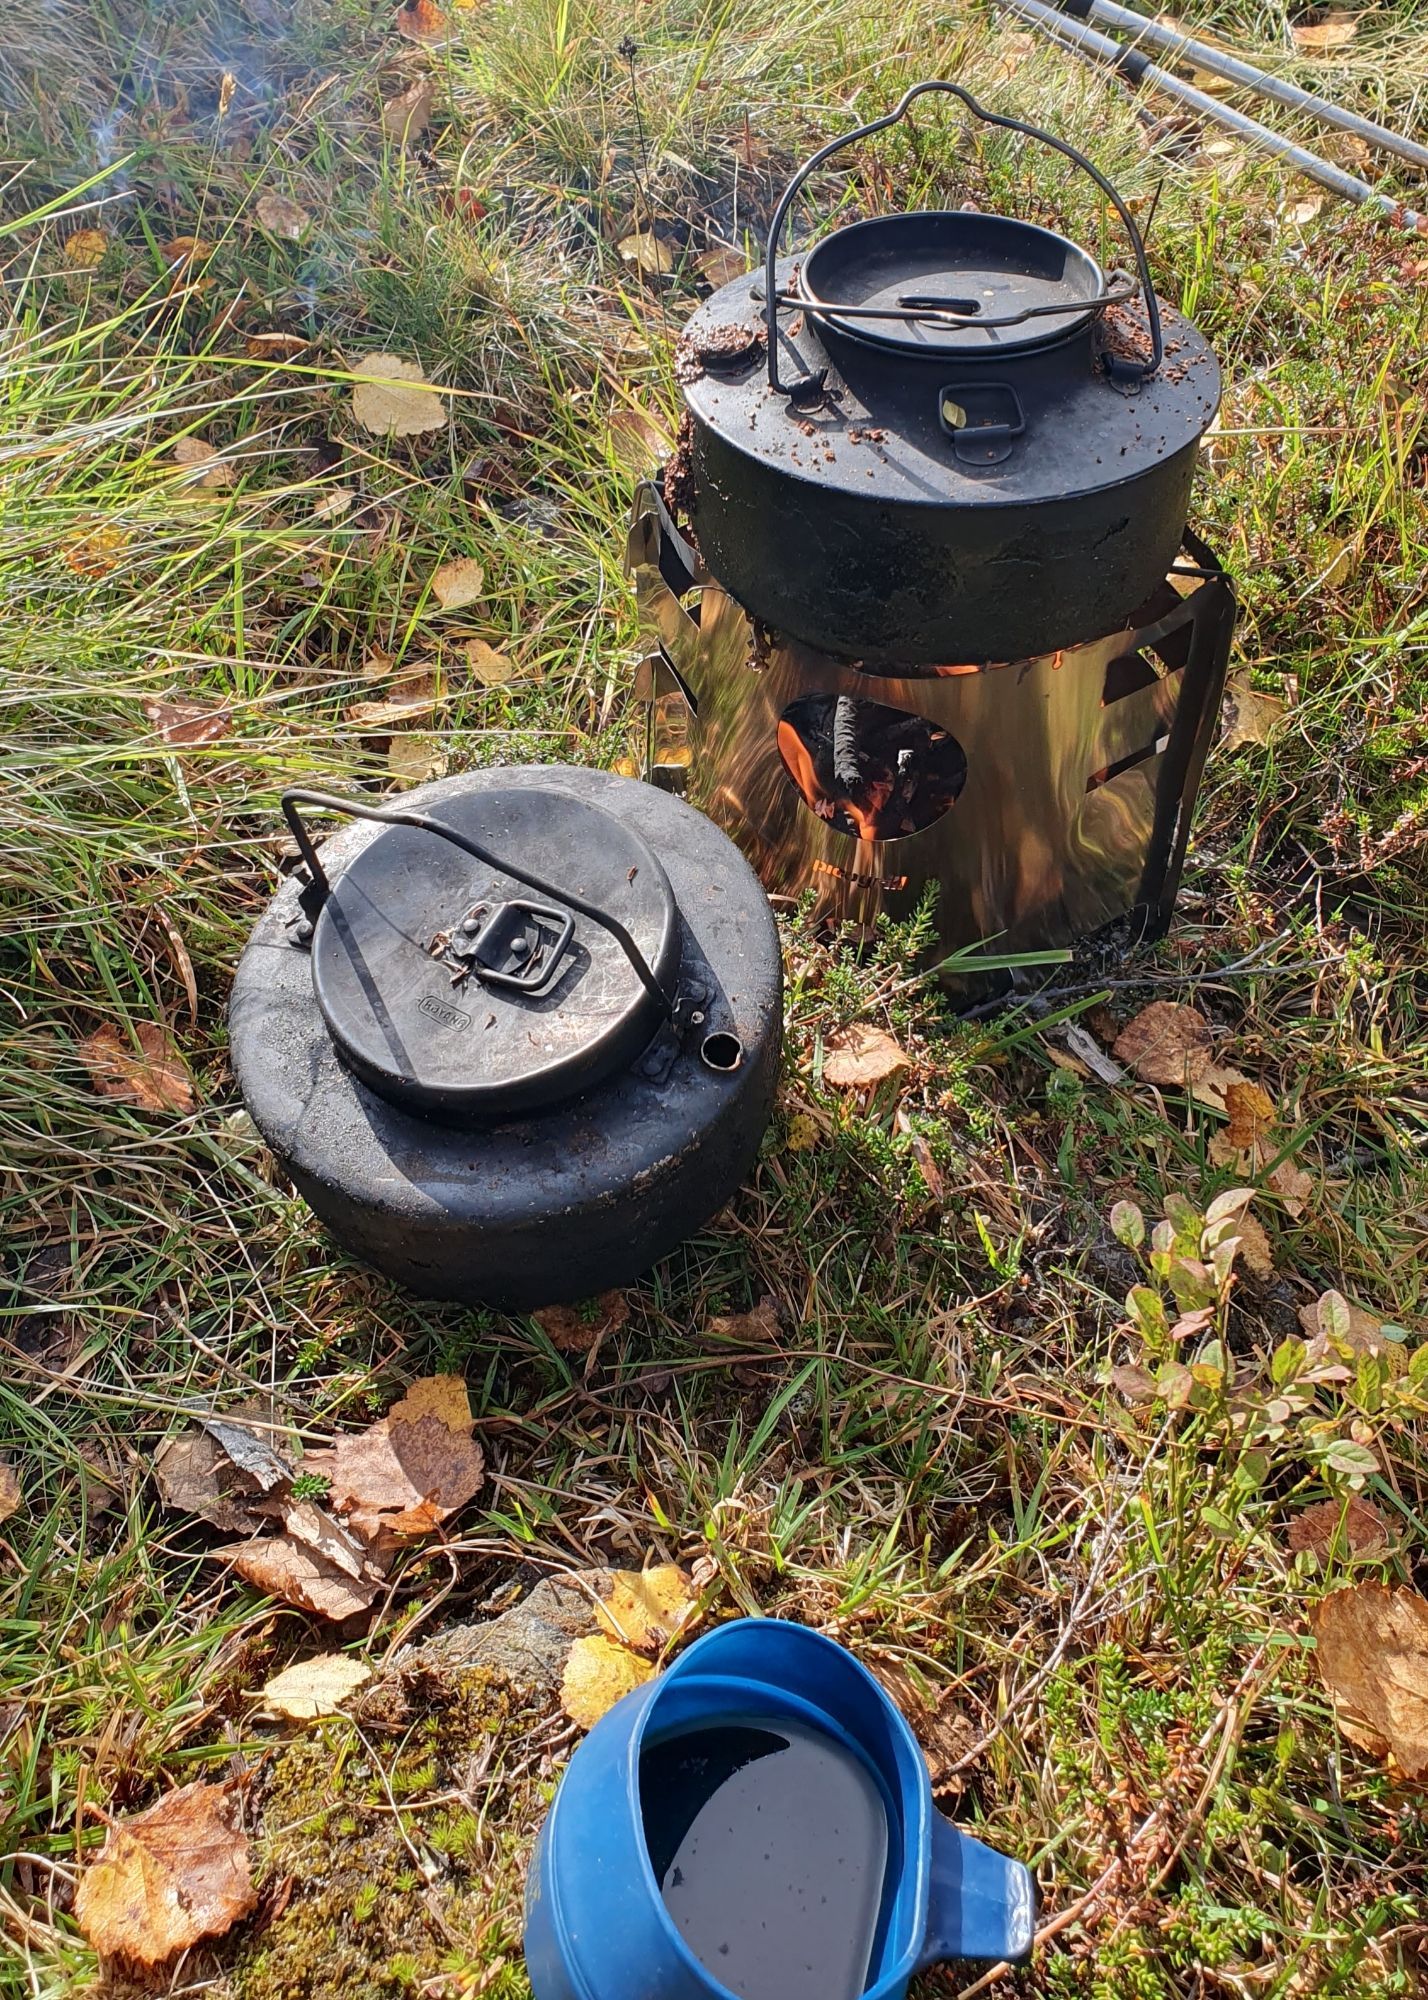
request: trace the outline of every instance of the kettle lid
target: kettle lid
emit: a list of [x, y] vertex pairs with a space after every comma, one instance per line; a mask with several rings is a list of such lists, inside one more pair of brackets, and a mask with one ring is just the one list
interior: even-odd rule
[[[374, 1092], [404, 1110], [448, 1123], [505, 1116], [564, 1103], [635, 1060], [668, 1014], [659, 997], [673, 994], [680, 952], [679, 912], [667, 875], [649, 844], [615, 813], [550, 786], [516, 783], [493, 790], [477, 789], [441, 800], [426, 824], [385, 825], [331, 882], [311, 936], [314, 991], [325, 1024], [343, 1061]], [[642, 978], [615, 934], [580, 908], [594, 907], [624, 929], [653, 978]], [[527, 877], [562, 887], [572, 901], [528, 887]], [[459, 839], [490, 852], [479, 860]]]
[[843, 227], [823, 239], [802, 259], [797, 287], [809, 310], [822, 322], [863, 343], [908, 355], [998, 360], [1054, 343], [1085, 327], [1106, 296], [1106, 282], [1095, 260], [1071, 240], [1023, 220], [966, 210], [936, 210], [875, 217]]

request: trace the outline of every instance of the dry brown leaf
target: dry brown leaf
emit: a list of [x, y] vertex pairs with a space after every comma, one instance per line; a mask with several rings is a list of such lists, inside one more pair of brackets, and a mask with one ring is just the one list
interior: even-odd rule
[[259, 1523], [255, 1510], [263, 1495], [257, 1481], [234, 1463], [219, 1441], [200, 1428], [179, 1433], [162, 1444], [154, 1458], [154, 1477], [165, 1506], [199, 1516], [231, 1534], [250, 1533]]
[[1210, 1025], [1195, 1008], [1160, 1000], [1147, 1006], [1122, 1030], [1115, 1041], [1113, 1054], [1132, 1069], [1141, 1081], [1160, 1086], [1184, 1089], [1198, 1082], [1213, 1066]]
[[595, 1606], [597, 1622], [602, 1633], [639, 1653], [658, 1654], [692, 1623], [697, 1611], [697, 1595], [688, 1576], [677, 1565], [667, 1564], [636, 1572], [623, 1570], [613, 1572], [611, 1587]]
[[213, 245], [205, 239], [187, 235], [175, 236], [162, 246], [160, 253], [166, 263], [172, 268], [205, 261], [213, 254]]
[[102, 1095], [153, 1113], [189, 1114], [195, 1109], [195, 1097], [188, 1073], [167, 1031], [155, 1022], [139, 1022], [133, 1031], [138, 1047], [112, 1025], [104, 1024], [81, 1042], [78, 1048], [96, 1090]]
[[330, 1478], [329, 1503], [364, 1541], [371, 1543], [388, 1534], [406, 1538], [431, 1533], [476, 1494], [484, 1479], [484, 1452], [468, 1433], [451, 1430], [439, 1417], [427, 1415], [409, 1421], [384, 1419], [362, 1432], [340, 1437], [332, 1448], [308, 1453], [304, 1469]]
[[1300, 1217], [1313, 1198], [1314, 1184], [1312, 1177], [1292, 1159], [1285, 1159], [1267, 1174], [1267, 1184], [1278, 1196], [1287, 1212], [1294, 1218]]
[[421, 733], [399, 732], [391, 736], [387, 756], [388, 771], [392, 778], [404, 784], [423, 784], [446, 775], [449, 766], [447, 754], [436, 737]]
[[277, 1504], [277, 1512], [288, 1534], [296, 1541], [315, 1552], [322, 1560], [352, 1579], [365, 1581], [375, 1573], [365, 1546], [313, 1500], [295, 1500], [289, 1497]]
[[314, 1552], [288, 1536], [270, 1536], [212, 1550], [214, 1558], [225, 1561], [264, 1594], [274, 1596], [328, 1619], [343, 1620], [369, 1608], [380, 1586], [378, 1577], [351, 1578]]
[[233, 718], [228, 708], [197, 701], [149, 699], [142, 704], [144, 716], [158, 731], [164, 742], [173, 746], [198, 746], [218, 741], [229, 733]]
[[352, 704], [346, 711], [347, 720], [362, 729], [375, 733], [386, 733], [408, 722], [430, 716], [437, 704], [436, 680], [429, 676], [414, 676], [395, 685], [387, 699]]
[[450, 26], [446, 15], [434, 0], [406, 0], [394, 17], [395, 30], [407, 39], [427, 45], [439, 44], [449, 38]]
[[432, 593], [444, 610], [453, 611], [463, 609], [479, 601], [484, 585], [484, 569], [475, 559], [462, 557], [443, 565], [434, 572], [431, 581]]
[[1300, 1309], [1299, 1318], [1308, 1340], [1309, 1359], [1316, 1363], [1347, 1355], [1381, 1355], [1391, 1374], [1398, 1375], [1406, 1369], [1408, 1358], [1404, 1342], [1383, 1337], [1384, 1322], [1334, 1290], [1329, 1290], [1311, 1305]]
[[1233, 676], [1225, 688], [1221, 744], [1226, 751], [1246, 745], [1262, 746], [1268, 742], [1287, 711], [1287, 703], [1280, 697], [1254, 689], [1247, 674]]
[[1353, 40], [1357, 32], [1358, 18], [1356, 14], [1344, 9], [1335, 9], [1313, 23], [1294, 23], [1291, 32], [1298, 48], [1313, 54], [1328, 53], [1346, 46]]
[[624, 1696], [651, 1679], [654, 1670], [650, 1662], [602, 1633], [577, 1638], [572, 1646], [564, 1668], [561, 1689], [562, 1707], [571, 1720], [588, 1730]]
[[262, 1690], [263, 1704], [271, 1712], [294, 1719], [307, 1720], [340, 1712], [342, 1703], [371, 1678], [372, 1668], [346, 1654], [322, 1654], [296, 1663], [269, 1680]]
[[1326, 197], [1322, 194], [1316, 194], [1297, 201], [1291, 204], [1287, 212], [1290, 220], [1301, 227], [1313, 220], [1322, 212]]
[[712, 287], [717, 290], [747, 274], [750, 264], [743, 252], [731, 246], [717, 245], [699, 254], [695, 260], [695, 265], [701, 277]]
[[1272, 1277], [1275, 1269], [1272, 1248], [1266, 1232], [1257, 1218], [1247, 1211], [1237, 1219], [1233, 1232], [1240, 1242], [1239, 1256], [1250, 1271], [1260, 1278], [1266, 1280]]
[[10, 1461], [0, 1456], [0, 1522], [7, 1520], [16, 1513], [22, 1504], [23, 1497], [18, 1478]]
[[384, 102], [381, 113], [381, 126], [384, 136], [395, 144], [406, 145], [421, 137], [428, 127], [437, 91], [436, 79], [424, 75], [405, 90]]
[[843, 1089], [870, 1089], [910, 1067], [910, 1059], [894, 1038], [883, 1030], [867, 1024], [856, 1023], [829, 1035], [826, 1041], [822, 1073], [824, 1082], [831, 1087]]
[[466, 1380], [462, 1375], [448, 1373], [420, 1378], [412, 1383], [402, 1398], [392, 1405], [385, 1415], [389, 1425], [416, 1422], [428, 1417], [436, 1417], [451, 1431], [471, 1435], [475, 1427]]
[[288, 1460], [276, 1451], [271, 1441], [274, 1430], [271, 1406], [256, 1399], [249, 1403], [231, 1406], [222, 1416], [201, 1415], [198, 1420], [204, 1431], [215, 1439], [236, 1466], [253, 1480], [265, 1494], [291, 1480], [292, 1468]]
[[1275, 1123], [1276, 1109], [1274, 1102], [1258, 1084], [1246, 1081], [1229, 1084], [1223, 1094], [1230, 1119], [1223, 1135], [1228, 1144], [1239, 1150], [1250, 1150], [1267, 1135]]
[[189, 472], [188, 484], [208, 489], [226, 488], [233, 485], [237, 476], [235, 467], [223, 458], [213, 445], [196, 436], [182, 436], [175, 441], [171, 453], [174, 462]]
[[1345, 1736], [1375, 1755], [1390, 1757], [1410, 1781], [1428, 1774], [1428, 1601], [1410, 1588], [1391, 1589], [1377, 1582], [1366, 1582], [1333, 1592], [1316, 1607], [1311, 1618], [1320, 1675], [1335, 1698]]
[[1291, 1552], [1310, 1551], [1323, 1561], [1331, 1555], [1371, 1558], [1387, 1553], [1390, 1541], [1389, 1523], [1375, 1506], [1358, 1496], [1351, 1496], [1344, 1505], [1334, 1499], [1307, 1507], [1290, 1522], [1287, 1538]]
[[667, 429], [655, 416], [635, 405], [622, 404], [613, 410], [607, 420], [606, 428], [617, 458], [626, 469], [642, 476], [653, 466], [660, 465], [673, 449], [673, 441]]
[[672, 273], [675, 263], [674, 253], [666, 242], [651, 230], [636, 230], [621, 240], [617, 247], [622, 260], [652, 278]]
[[279, 363], [293, 359], [307, 350], [310, 343], [302, 337], [294, 334], [274, 330], [249, 334], [245, 340], [245, 351], [250, 359]]
[[359, 497], [357, 490], [339, 486], [330, 489], [319, 497], [312, 508], [312, 515], [315, 520], [324, 521], [336, 520], [348, 513]]
[[300, 241], [311, 224], [311, 215], [298, 203], [280, 193], [270, 192], [260, 197], [255, 205], [255, 216], [261, 227], [273, 235], [294, 242]]
[[63, 247], [64, 260], [72, 269], [82, 271], [93, 270], [101, 264], [112, 240], [105, 230], [93, 228], [75, 230], [66, 240]]
[[777, 1342], [782, 1334], [777, 1299], [767, 1294], [747, 1313], [713, 1316], [708, 1323], [707, 1332], [713, 1337], [743, 1346], [761, 1346]]
[[102, 1851], [81, 1875], [73, 1911], [82, 1934], [103, 1957], [146, 1968], [159, 1966], [204, 1938], [222, 1935], [256, 1908], [257, 1896], [250, 1879], [247, 1838], [240, 1826], [234, 1787], [200, 1782], [177, 1789], [148, 1810], [110, 1825]]
[[370, 431], [383, 436], [409, 436], [438, 430], [446, 426], [446, 407], [440, 394], [427, 385], [421, 365], [399, 356], [380, 353], [362, 356], [352, 366], [352, 374], [379, 379], [358, 381], [353, 387], [352, 406], [354, 419]]
[[481, 684], [488, 686], [505, 685], [515, 677], [518, 671], [517, 665], [510, 655], [481, 639], [471, 639], [465, 643], [464, 650], [470, 672]]
[[536, 1311], [532, 1316], [557, 1349], [563, 1352], [578, 1354], [593, 1354], [610, 1335], [620, 1330], [628, 1322], [630, 1309], [626, 1295], [620, 1291], [611, 1291], [600, 1296], [585, 1307], [558, 1305]]

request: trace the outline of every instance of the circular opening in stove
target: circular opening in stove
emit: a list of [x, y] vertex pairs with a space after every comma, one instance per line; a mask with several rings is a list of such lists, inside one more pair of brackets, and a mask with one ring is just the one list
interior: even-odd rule
[[951, 809], [966, 782], [967, 762], [963, 748], [948, 731], [924, 717], [885, 704], [849, 696], [826, 694], [801, 697], [784, 709], [777, 728], [777, 745], [786, 773], [809, 809], [836, 831], [862, 841], [890, 841], [908, 837], [935, 823]]
[[708, 1035], [701, 1044], [700, 1056], [705, 1065], [713, 1070], [725, 1073], [733, 1072], [740, 1067], [744, 1055], [741, 1040], [731, 1032], [719, 1031]]

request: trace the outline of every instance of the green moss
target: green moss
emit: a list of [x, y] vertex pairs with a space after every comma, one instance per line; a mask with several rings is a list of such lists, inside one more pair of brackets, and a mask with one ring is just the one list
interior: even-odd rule
[[[278, 1916], [244, 1942], [232, 1973], [235, 2000], [397, 2000], [460, 1968], [463, 1977], [490, 1973], [502, 1993], [524, 1993], [519, 1941], [524, 1862], [545, 1805], [541, 1793], [526, 1774], [509, 1781], [504, 1777], [504, 1746], [516, 1751], [535, 1717], [508, 1689], [480, 1672], [410, 1675], [383, 1689], [371, 1714], [364, 1708], [361, 1733], [344, 1718], [326, 1722], [278, 1755], [259, 1801], [258, 1880], [280, 1906]], [[499, 1741], [493, 1757], [485, 1741], [494, 1732]]]

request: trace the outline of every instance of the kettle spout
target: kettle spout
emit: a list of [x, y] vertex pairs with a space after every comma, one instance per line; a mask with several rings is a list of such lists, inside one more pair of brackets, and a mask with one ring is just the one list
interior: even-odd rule
[[1028, 1868], [967, 1835], [940, 1814], [934, 1813], [928, 1931], [919, 1969], [949, 1959], [973, 1959], [1016, 1962], [1030, 1956], [1035, 1922], [1035, 1891]]

